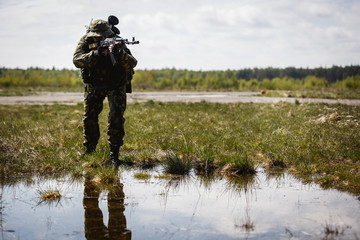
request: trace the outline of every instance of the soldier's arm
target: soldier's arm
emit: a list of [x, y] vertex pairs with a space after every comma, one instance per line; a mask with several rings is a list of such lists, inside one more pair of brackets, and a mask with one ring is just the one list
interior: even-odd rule
[[131, 53], [130, 49], [127, 48], [125, 44], [122, 44], [119, 58], [119, 64], [127, 70], [133, 69], [137, 64], [137, 60], [135, 59]]
[[88, 44], [85, 39], [86, 39], [86, 36], [83, 36], [79, 42], [73, 56], [73, 61], [74, 65], [78, 68], [86, 68], [90, 67], [94, 65], [96, 60], [95, 51], [93, 50], [89, 50], [89, 48]]

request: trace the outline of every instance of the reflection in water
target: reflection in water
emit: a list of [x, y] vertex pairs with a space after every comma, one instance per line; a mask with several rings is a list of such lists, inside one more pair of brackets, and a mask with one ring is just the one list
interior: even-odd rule
[[[260, 169], [256, 175], [229, 179], [219, 176], [200, 176], [192, 172], [186, 177], [173, 176], [169, 178], [158, 177], [163, 168], [158, 168], [147, 172], [152, 176], [145, 181], [134, 178], [135, 169], [121, 169], [120, 180], [108, 185], [100, 184], [88, 176], [74, 181], [69, 175], [62, 178], [49, 178], [35, 177], [30, 181], [19, 181], [8, 185], [0, 183], [0, 239], [55, 239], [59, 240], [78, 239], [129, 239], [133, 240], [184, 239], [222, 239], [226, 240], [243, 239], [360, 239], [360, 203], [355, 196], [333, 190], [324, 190], [315, 184], [304, 184], [286, 172], [270, 172]], [[58, 204], [38, 204], [38, 190], [58, 189], [63, 196]]]
[[255, 175], [242, 175], [244, 176], [240, 176], [231, 178], [227, 178], [228, 181], [225, 184], [226, 189], [225, 190], [230, 192], [234, 192], [238, 194], [244, 193], [247, 197], [248, 196], [247, 194], [249, 191], [251, 195], [253, 189], [254, 191], [256, 187], [256, 183], [257, 179]]
[[120, 182], [116, 182], [111, 188], [107, 189], [108, 193], [108, 205], [109, 217], [108, 224], [107, 228], [103, 222], [103, 216], [102, 212], [99, 207], [99, 197], [101, 190], [97, 184], [87, 177], [85, 178], [84, 191], [83, 205], [85, 212], [85, 236], [87, 240], [112, 239], [131, 240], [131, 231], [126, 228], [126, 219], [124, 213], [125, 208], [124, 204], [124, 200], [125, 196], [123, 190], [123, 186]]

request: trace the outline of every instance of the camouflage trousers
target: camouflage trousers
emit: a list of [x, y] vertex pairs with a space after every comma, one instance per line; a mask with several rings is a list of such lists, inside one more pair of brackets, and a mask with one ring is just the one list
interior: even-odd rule
[[103, 109], [103, 100], [107, 97], [109, 104], [108, 128], [107, 132], [108, 136], [108, 141], [111, 145], [118, 146], [123, 146], [123, 139], [125, 135], [124, 126], [125, 119], [124, 118], [124, 114], [126, 107], [126, 89], [125, 85], [112, 90], [100, 89], [94, 89], [88, 84], [85, 89], [84, 100], [84, 115], [83, 119], [84, 129], [84, 139], [85, 137], [84, 146], [86, 147], [95, 149], [100, 137], [99, 120], [99, 115]]
[[85, 236], [87, 240], [109, 239], [130, 240], [131, 238], [131, 231], [127, 229], [126, 218], [124, 214], [125, 207], [124, 202], [125, 196], [123, 190], [123, 185], [118, 180], [111, 186], [111, 190], [109, 190], [107, 195], [108, 209], [108, 222], [107, 227], [104, 223], [103, 218], [103, 213], [99, 206], [99, 200], [102, 189], [87, 176], [85, 178], [83, 203], [84, 211], [84, 216]]

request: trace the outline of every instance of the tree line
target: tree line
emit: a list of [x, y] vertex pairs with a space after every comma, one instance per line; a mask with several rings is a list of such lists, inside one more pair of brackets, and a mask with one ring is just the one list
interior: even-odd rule
[[[219, 90], [238, 91], [266, 89], [271, 90], [320, 89], [329, 88], [339, 88], [353, 90], [360, 90], [360, 65], [352, 66], [335, 66], [328, 68], [297, 68], [293, 67], [281, 68], [247, 68], [238, 70], [212, 71], [195, 71], [191, 70], [170, 68], [149, 70], [135, 70], [135, 74], [132, 83], [134, 90], [195, 90], [204, 91]], [[52, 69], [31, 68], [25, 69], [14, 69], [0, 68], [0, 87], [4, 88], [9, 87], [77, 87], [83, 86], [78, 70], [70, 70], [64, 69], [60, 70]]]

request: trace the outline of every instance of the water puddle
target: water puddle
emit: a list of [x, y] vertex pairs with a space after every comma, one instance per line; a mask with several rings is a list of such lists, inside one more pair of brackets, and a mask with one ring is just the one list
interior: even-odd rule
[[[233, 181], [220, 178], [211, 179], [199, 177], [194, 174], [181, 178], [160, 178], [163, 171], [160, 168], [146, 172], [152, 175], [148, 180], [138, 180], [133, 175], [141, 170], [121, 170], [121, 180], [108, 188], [98, 188], [95, 183], [85, 178], [76, 181], [67, 176], [55, 179], [46, 179], [38, 177], [15, 183], [1, 185], [0, 225], [1, 239], [153, 239], [264, 239], [360, 239], [360, 201], [354, 196], [334, 190], [324, 190], [314, 184], [303, 184], [287, 173], [270, 175], [261, 170], [256, 176], [240, 178]], [[57, 188], [63, 197], [50, 203], [39, 199], [39, 192]]]

